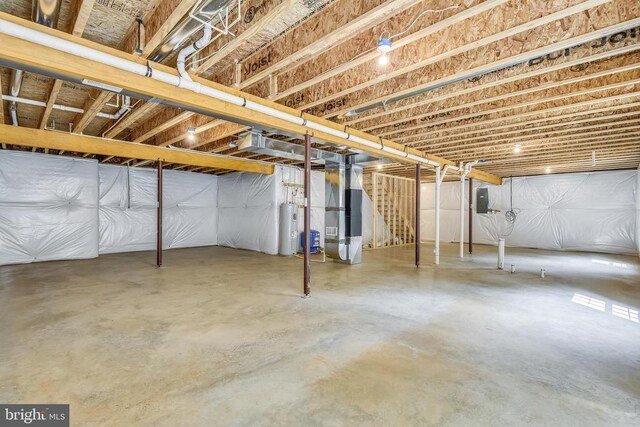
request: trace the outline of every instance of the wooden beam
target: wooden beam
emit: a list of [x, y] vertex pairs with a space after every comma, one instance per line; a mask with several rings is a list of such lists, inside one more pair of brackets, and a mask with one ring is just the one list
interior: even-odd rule
[[[170, 24], [179, 20], [192, 7], [196, 0], [163, 0], [142, 19], [145, 25], [145, 32], [153, 35], [147, 43], [141, 56], [144, 59], [157, 47], [164, 36], [173, 28]], [[75, 125], [75, 130], [82, 133], [94, 118], [96, 114], [104, 108], [111, 97], [112, 94], [97, 90], [92, 90], [85, 104], [85, 112], [77, 118], [77, 122]], [[120, 46], [122, 51], [129, 53], [134, 51], [137, 45], [137, 33], [135, 29], [138, 23], [134, 23], [128, 34], [122, 42]], [[158, 32], [163, 34], [161, 38]], [[123, 120], [127, 119], [126, 115]]]
[[[72, 7], [73, 7], [73, 15], [71, 20], [72, 24], [70, 33], [75, 36], [81, 37], [86, 27], [91, 12], [95, 3], [95, 0], [76, 0]], [[39, 129], [44, 129], [51, 113], [55, 102], [63, 83], [61, 80], [55, 79], [51, 87], [44, 112], [41, 117], [39, 125]]]
[[34, 147], [59, 150], [70, 152], [87, 153], [102, 155], [153, 160], [196, 166], [209, 167], [265, 174], [272, 174], [274, 169], [273, 165], [236, 158], [223, 157], [210, 154], [164, 148], [147, 145], [99, 138], [81, 135], [12, 126], [4, 124], [0, 126], [0, 141], [4, 143], [27, 147]]
[[[342, 74], [338, 82], [328, 85], [320, 81], [308, 86], [310, 81], [308, 73], [314, 73], [313, 67], [281, 74], [279, 78], [280, 92], [288, 95], [283, 101], [297, 107], [304, 102], [305, 108], [316, 107], [308, 112], [319, 114], [331, 107], [330, 101], [339, 100], [339, 105], [334, 105], [331, 112], [336, 115], [394, 96], [411, 93], [419, 86], [436, 84], [441, 78], [449, 80], [470, 74], [480, 74], [524, 61], [536, 56], [563, 49], [597, 37], [596, 30], [616, 24], [626, 15], [636, 17], [627, 7], [625, 0], [596, 0], [592, 1], [563, 0], [526, 6], [518, 2], [506, 3], [453, 26], [442, 29], [428, 36], [401, 48], [390, 56], [390, 63], [385, 69], [370, 61]], [[566, 31], [554, 21], [573, 15], [572, 24]], [[604, 15], [591, 14], [591, 20], [579, 12], [599, 4], [595, 11]], [[305, 89], [290, 93], [288, 89], [304, 81]], [[618, 5], [622, 11], [619, 15], [611, 3]], [[446, 59], [451, 59], [447, 64], [441, 64]], [[488, 23], [478, 27], [477, 22]], [[573, 40], [564, 45], [567, 38]], [[472, 51], [477, 52], [472, 55], [465, 54]], [[586, 34], [591, 34], [580, 40]]]
[[56, 99], [60, 90], [62, 86], [63, 82], [62, 80], [55, 79], [52, 85], [46, 105], [45, 110], [42, 115], [40, 120], [39, 129], [44, 129], [46, 125]]
[[190, 10], [198, 0], [166, 0], [159, 5], [156, 9], [153, 15], [144, 22], [146, 30], [153, 35], [146, 43], [143, 49], [142, 57], [147, 58], [154, 50], [159, 47], [162, 41], [177, 24]]
[[[354, 79], [361, 80], [361, 74], [369, 76], [373, 73], [380, 72], [375, 65], [368, 65], [369, 70], [354, 69], [330, 86], [315, 85], [308, 89], [281, 99], [283, 104], [307, 108], [312, 107], [309, 112], [325, 117], [334, 117], [350, 110], [377, 102], [383, 102], [391, 96], [406, 94], [435, 85], [455, 81], [471, 73], [480, 75], [515, 62], [524, 61], [536, 56], [558, 51], [562, 52], [570, 47], [631, 26], [640, 24], [640, 6], [635, 5], [629, 8], [623, 0], [614, 0], [609, 4], [605, 4], [592, 10], [598, 14], [590, 13], [591, 20], [587, 15], [575, 15], [567, 32], [562, 27], [551, 24], [543, 25], [519, 34], [517, 40], [510, 38], [475, 49], [477, 55], [459, 54], [446, 61], [442, 61], [382, 82], [374, 78], [365, 82], [360, 86], [354, 83]], [[428, 45], [422, 44], [425, 50], [420, 53], [415, 49], [409, 58], [420, 57], [429, 58], [434, 49], [441, 49], [442, 37]], [[556, 12], [534, 21], [539, 25], [543, 23], [545, 17], [559, 18]], [[575, 12], [577, 8], [571, 7], [568, 12]], [[475, 34], [468, 27], [465, 31]], [[325, 96], [328, 89], [333, 93]], [[243, 127], [238, 126], [236, 131], [241, 131]], [[592, 3], [582, 2], [578, 6]], [[298, 70], [296, 74], [303, 74], [302, 70]], [[507, 23], [513, 20], [505, 18]], [[472, 20], [471, 27], [477, 20]], [[461, 40], [469, 40], [467, 36]], [[549, 65], [545, 63], [541, 67]]]
[[[282, 0], [278, 5], [266, 11], [262, 17], [256, 22], [249, 25], [243, 25], [237, 36], [229, 41], [212, 54], [209, 58], [198, 65], [195, 71], [196, 74], [200, 74], [226, 58], [243, 44], [260, 33], [271, 25], [296, 4], [299, 0]], [[209, 50], [205, 49], [204, 56], [209, 55]]]
[[[339, 0], [331, 3], [321, 11], [309, 17], [298, 26], [279, 37], [271, 43], [243, 60], [240, 88], [245, 88], [282, 70], [290, 67], [299, 66], [306, 61], [339, 44], [348, 39], [354, 38], [360, 32], [380, 23], [422, 1], [420, 0], [385, 0], [365, 1]], [[484, 3], [504, 2], [508, 0], [489, 0]], [[437, 9], [439, 4], [430, 4], [431, 8]]]
[[[593, 106], [602, 103], [609, 103], [613, 101], [627, 101], [640, 96], [640, 90], [636, 89], [629, 92], [618, 94], [611, 96], [605, 96], [597, 98], [593, 97], [587, 100], [570, 104], [554, 106], [533, 111], [529, 111], [508, 116], [501, 116], [490, 118], [482, 117], [480, 112], [477, 121], [464, 123], [445, 128], [436, 129], [430, 128], [426, 131], [419, 131], [416, 133], [398, 138], [406, 144], [411, 145], [418, 142], [424, 142], [424, 138], [442, 131], [450, 131], [473, 126], [486, 125], [494, 123], [509, 122], [512, 126], [516, 123], [523, 124], [514, 120], [529, 117], [543, 115], [547, 116], [550, 114], [569, 109], [573, 110], [572, 112], [562, 116], [567, 117], [573, 117], [593, 112]], [[441, 125], [456, 122], [452, 120], [445, 119], [434, 125]], [[530, 120], [526, 123], [536, 123], [547, 120], [552, 120], [548, 118]], [[587, 112], [577, 111], [581, 108], [589, 108]], [[417, 140], [407, 141], [411, 138], [421, 138]]]
[[[85, 58], [6, 35], [0, 33], [0, 56], [10, 61], [77, 78], [85, 78], [124, 89], [141, 95], [165, 100], [182, 106], [188, 110], [192, 109], [225, 116], [229, 119], [253, 123], [258, 126], [276, 129], [289, 133], [303, 135], [309, 131], [308, 127], [252, 110], [198, 93], [174, 86], [140, 75], [91, 61]], [[301, 115], [299, 111], [196, 77], [195, 81], [201, 84], [232, 95], [241, 96], [250, 101], [293, 115]], [[451, 161], [430, 155], [417, 150], [404, 147], [390, 140], [381, 140], [363, 132], [353, 129], [347, 129], [350, 134], [389, 147], [425, 158], [442, 165], [449, 164], [454, 165]], [[379, 150], [327, 132], [313, 131], [314, 137], [332, 144], [344, 146], [379, 154]], [[0, 18], [65, 39], [70, 37], [56, 30], [34, 27], [33, 23], [0, 12]], [[70, 38], [75, 42], [106, 53], [116, 52], [115, 55], [140, 63], [140, 59], [134, 55], [122, 53], [83, 39]], [[306, 120], [341, 132], [346, 131], [344, 127], [328, 120], [305, 115]], [[473, 177], [485, 181], [500, 183], [501, 179], [476, 169]], [[415, 164], [416, 162], [403, 156], [385, 153], [386, 157], [393, 158], [398, 161]], [[177, 76], [177, 71], [158, 64], [151, 64], [152, 68], [160, 69]]]
[[[485, 143], [497, 144], [501, 142], [510, 142], [514, 144], [538, 135], [544, 135], [559, 134], [567, 132], [582, 131], [623, 124], [637, 123], [640, 118], [640, 110], [636, 111], [613, 115], [602, 118], [592, 118], [580, 120], [572, 122], [556, 123], [553, 124], [495, 133], [489, 133], [468, 138], [446, 138], [450, 140], [445, 141], [442, 139], [427, 143], [430, 150], [437, 149], [440, 147], [463, 145], [467, 147], [479, 146]], [[603, 121], [605, 122], [592, 125], [582, 125], [590, 121]], [[614, 118], [626, 118], [631, 117], [631, 119], [615, 121]], [[567, 129], [557, 129], [561, 127]]]
[[95, 89], [90, 91], [90, 95], [85, 102], [84, 108], [84, 112], [80, 117], [78, 121], [73, 128], [75, 133], [82, 133], [90, 123], [95, 116], [106, 104], [113, 95], [113, 93]]
[[129, 113], [118, 121], [116, 125], [106, 132], [104, 136], [108, 138], [114, 138], [123, 131], [131, 124], [148, 114], [156, 108], [158, 104], [150, 102], [146, 102], [133, 109], [129, 111]]
[[71, 34], [80, 38], [83, 34], [89, 19], [92, 10], [96, 0], [76, 0], [74, 6], [73, 10], [72, 25]]
[[[250, 86], [266, 76], [272, 75], [286, 67], [291, 67], [295, 59], [297, 66], [320, 54], [330, 46], [350, 37], [351, 39], [368, 26], [377, 24], [402, 11], [404, 13], [392, 22], [386, 21], [383, 27], [371, 29], [371, 40], [377, 38], [382, 30], [400, 31], [406, 28], [406, 23], [425, 10], [423, 2], [414, 0], [392, 1], [386, 0], [367, 1], [339, 0], [332, 3], [262, 49], [242, 61], [243, 66], [237, 61], [227, 70], [216, 75], [214, 80], [220, 83], [226, 83], [225, 75], [230, 73], [234, 87], [242, 89]], [[473, 0], [482, 3], [481, 7], [472, 8], [474, 13], [479, 13], [507, 0]], [[407, 36], [397, 43], [401, 45], [407, 40], [416, 40], [424, 35], [419, 30], [417, 34], [409, 32]], [[446, 9], [449, 5], [446, 0], [440, 0], [442, 4], [431, 2], [428, 6], [435, 9]], [[170, 144], [184, 138], [175, 135], [162, 139]], [[460, 20], [473, 15], [468, 8], [455, 19]], [[190, 123], [187, 127], [195, 126], [199, 134], [209, 128]], [[209, 137], [203, 135], [201, 141], [212, 141]], [[435, 21], [444, 13], [435, 13]], [[225, 129], [221, 129], [220, 134], [227, 136]], [[276, 94], [272, 98], [277, 100], [282, 97]], [[427, 14], [420, 22], [424, 21], [431, 14]]]
[[[497, 120], [489, 122], [481, 122], [461, 125], [437, 130], [423, 134], [421, 137], [439, 136], [443, 133], [447, 133], [447, 137], [458, 138], [469, 135], [491, 131], [493, 132], [510, 128], [523, 126], [527, 126], [540, 123], [561, 121], [568, 122], [564, 119], [570, 119], [569, 122], [581, 123], [585, 121], [599, 120], [601, 117], [608, 118], [614, 110], [635, 109], [640, 106], [640, 102], [618, 103], [620, 99], [626, 101], [623, 97], [604, 101], [610, 105], [593, 109], [589, 103], [588, 108], [584, 111], [577, 111], [580, 107], [574, 107], [572, 112], [559, 115], [547, 116], [538, 119], [519, 122], [510, 121], [506, 124], [484, 128], [483, 126], [502, 121], [503, 120]], [[420, 146], [431, 141], [427, 139], [409, 142], [407, 144], [413, 146]], [[456, 133], [451, 131], [462, 129], [481, 125], [481, 129], [472, 129], [467, 131]], [[592, 116], [597, 113], [598, 116], [591, 117], [584, 119], [575, 120], [574, 118], [587, 115]]]
[[[404, 75], [400, 78], [388, 79], [359, 87], [358, 93], [352, 93], [352, 82], [345, 80], [339, 87], [331, 86], [332, 95], [326, 95], [326, 88], [310, 88], [291, 97], [285, 98], [285, 102], [302, 97], [311, 102], [305, 105], [317, 105], [310, 112], [326, 109], [326, 102], [337, 99], [340, 101], [340, 108], [333, 108], [329, 117], [340, 115], [355, 109], [387, 101], [392, 97], [408, 95], [440, 85], [451, 83], [465, 77], [476, 76], [520, 62], [526, 62], [533, 58], [562, 55], [573, 46], [588, 42], [593, 44], [595, 39], [636, 26], [640, 24], [640, 5], [635, 5], [630, 8], [623, 0], [615, 1], [595, 9], [589, 19], [584, 15], [577, 15], [571, 22], [570, 30], [566, 31], [560, 26], [548, 25], [523, 33], [519, 37], [476, 49], [474, 55], [457, 55], [445, 64], [434, 64]], [[343, 90], [343, 85], [349, 88]]]
[[[133, 142], [144, 142], [158, 134], [163, 132], [183, 121], [191, 117], [194, 113], [187, 111], [183, 111], [167, 120], [163, 117], [159, 118], [155, 117], [145, 122], [145, 128], [149, 124], [149, 129], [145, 132], [139, 135], [134, 134]], [[169, 113], [173, 113], [173, 111], [169, 111]]]
[[[595, 85], [601, 85], [606, 81], [613, 81], [616, 76], [609, 78], [614, 75], [640, 69], [640, 53], [636, 52], [632, 54], [619, 56], [596, 62], [590, 61], [587, 69], [580, 72], [575, 72], [565, 68], [551, 73], [547, 73], [525, 79], [520, 79], [510, 84], [506, 82], [502, 84], [483, 89], [481, 93], [474, 91], [470, 93], [465, 91], [461, 96], [450, 92], [441, 96], [434, 96], [429, 103], [422, 103], [414, 107], [390, 114], [378, 115], [374, 119], [358, 122], [357, 128], [366, 131], [392, 126], [395, 128], [425, 121], [420, 119], [437, 114], [441, 115], [444, 109], [454, 111], [452, 107], [467, 108], [486, 103], [497, 102], [511, 98], [533, 94], [544, 91], [556, 92], [565, 86], [582, 82], [590, 81]], [[640, 42], [634, 48], [640, 50]], [[599, 79], [607, 76], [608, 80]]]
[[[554, 102], [598, 93], [606, 95], [613, 93], [615, 89], [622, 89], [629, 88], [636, 90], [635, 85], [640, 84], [640, 77], [624, 80], [622, 79], [640, 75], [639, 73], [625, 73], [615, 77], [621, 77], [614, 83], [599, 86], [598, 83], [606, 82], [606, 79], [595, 80], [592, 84], [582, 85], [588, 89], [576, 90], [580, 87], [569, 87], [561, 94], [547, 97], [537, 96], [526, 96], [527, 101], [511, 103], [506, 102], [497, 104], [502, 106], [495, 108], [485, 108], [495, 106], [494, 101], [490, 101], [485, 105], [484, 99], [470, 104], [435, 110], [445, 118], [438, 120], [428, 120], [431, 115], [419, 115], [416, 120], [418, 124], [407, 126], [389, 126], [375, 130], [375, 134], [388, 137], [395, 134], [394, 138], [403, 139], [413, 136], [413, 131], [421, 132], [427, 127], [433, 127], [454, 122], [458, 123], [463, 120], [481, 116], [504, 113], [514, 110], [543, 104], [540, 108], [519, 114], [501, 116], [505, 118], [515, 117], [525, 117], [529, 115], [537, 114], [554, 106]], [[459, 112], [467, 114], [446, 114], [451, 112]], [[597, 100], [598, 98], [591, 96], [590, 99]], [[572, 101], [578, 103], [580, 99]]]

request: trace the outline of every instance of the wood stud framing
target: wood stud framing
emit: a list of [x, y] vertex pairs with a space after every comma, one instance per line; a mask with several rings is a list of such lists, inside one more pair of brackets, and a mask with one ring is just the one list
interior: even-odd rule
[[[251, 20], [243, 15], [235, 38], [217, 40], [203, 52], [209, 58], [198, 65], [194, 74], [320, 117], [457, 162], [484, 159], [478, 168], [501, 176], [544, 173], [545, 166], [555, 172], [636, 168], [640, 158], [640, 4], [626, 0], [561, 0], [530, 2], [511, 0], [472, 0], [454, 3], [443, 0], [335, 0], [257, 49], [247, 50], [250, 44], [303, 3], [295, 0], [265, 0], [261, 10], [257, 0], [246, 0], [243, 5], [256, 8]], [[141, 102], [104, 134], [108, 138], [121, 138], [162, 148], [171, 145], [246, 158], [266, 159], [256, 154], [240, 153], [228, 146], [229, 139], [248, 127], [148, 102]], [[368, 189], [380, 204], [382, 213], [397, 222], [393, 240], [388, 229], [386, 241], [410, 241], [411, 229], [397, 225], [411, 222], [410, 182], [377, 176]], [[146, 58], [193, 5], [196, 0], [159, 0], [144, 18], [147, 38], [141, 59]], [[86, 112], [75, 119], [74, 132], [82, 133], [114, 95], [92, 88], [82, 106]], [[377, 66], [376, 41], [381, 34], [399, 34], [421, 11], [432, 8], [434, 12], [422, 16], [410, 30], [394, 39], [388, 68]], [[70, 33], [80, 37], [90, 25], [95, 0], [72, 1]], [[36, 126], [44, 130], [63, 83], [55, 79], [46, 89], [46, 105]], [[415, 167], [398, 163], [385, 166], [382, 172], [407, 178], [415, 176]], [[132, 30], [117, 44], [123, 52], [132, 52], [137, 38]], [[195, 127], [198, 140], [187, 143], [185, 139], [188, 127]], [[101, 160], [126, 162], [128, 158], [109, 154]], [[199, 170], [219, 174], [220, 168], [198, 166]], [[154, 159], [136, 158], [138, 166], [152, 163]], [[592, 167], [590, 154], [595, 148], [598, 161]], [[344, 114], [364, 107], [356, 116]], [[389, 99], [415, 94], [394, 102]], [[272, 158], [268, 160], [285, 163], [283, 159]], [[518, 143], [520, 154], [512, 149]]]

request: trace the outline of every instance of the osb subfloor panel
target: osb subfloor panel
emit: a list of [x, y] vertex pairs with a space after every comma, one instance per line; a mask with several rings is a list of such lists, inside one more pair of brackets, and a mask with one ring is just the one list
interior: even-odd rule
[[[431, 247], [424, 245], [424, 265], [417, 271], [412, 265], [412, 248], [384, 249], [365, 252], [363, 265], [313, 264], [312, 298], [300, 299], [302, 261], [219, 247], [166, 251], [164, 268], [155, 269], [153, 252], [104, 256], [93, 260], [56, 262], [0, 268], [0, 402], [70, 403], [72, 425], [391, 425], [637, 425], [640, 408], [640, 324], [612, 315], [612, 304], [638, 309], [640, 305], [640, 267], [635, 257], [508, 249], [507, 263], [516, 264], [516, 274], [495, 271], [495, 248], [478, 246], [472, 258], [456, 259], [456, 245], [446, 245], [440, 267], [430, 265]], [[606, 303], [604, 311], [571, 302], [575, 293], [596, 298]], [[547, 278], [539, 278], [539, 268], [546, 268]]]

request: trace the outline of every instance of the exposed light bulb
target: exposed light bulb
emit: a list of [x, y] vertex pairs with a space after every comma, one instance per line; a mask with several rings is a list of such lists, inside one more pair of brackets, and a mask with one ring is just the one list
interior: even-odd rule
[[195, 133], [196, 131], [195, 127], [189, 127], [187, 131], [188, 135], [187, 134], [187, 139], [190, 141], [194, 141], [196, 137]]
[[385, 66], [388, 64], [389, 60], [387, 55], [385, 54], [387, 53], [384, 53], [380, 55], [378, 59], [378, 64], [381, 66]]
[[378, 170], [382, 170], [383, 166], [382, 164], [378, 164], [377, 167]]
[[521, 146], [520, 144], [516, 144], [513, 150], [515, 154], [516, 152], [516, 154], [521, 152]]
[[545, 173], [547, 174], [551, 173], [551, 169], [550, 167], [546, 167], [545, 169]]

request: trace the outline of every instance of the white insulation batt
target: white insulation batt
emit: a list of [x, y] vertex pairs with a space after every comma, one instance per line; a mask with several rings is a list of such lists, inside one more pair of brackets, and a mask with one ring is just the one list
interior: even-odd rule
[[[118, 166], [100, 165], [99, 169], [100, 181], [100, 253], [128, 252], [146, 250], [156, 249], [157, 211], [157, 171], [152, 169], [132, 168]], [[218, 189], [216, 176], [178, 171], [164, 170], [163, 175], [163, 249], [217, 245], [217, 195]]]
[[[295, 186], [304, 183], [303, 171], [299, 168], [276, 166], [274, 175], [265, 175], [241, 172], [226, 174], [219, 177], [218, 217], [218, 237], [219, 245], [235, 248], [252, 250], [274, 255], [278, 253], [279, 240], [279, 206], [283, 203], [291, 202], [302, 206], [304, 199], [303, 189]], [[321, 244], [324, 245], [324, 173], [312, 171], [311, 218], [311, 228], [321, 232]], [[303, 210], [299, 209], [297, 221], [298, 231], [303, 229]]]
[[[487, 187], [489, 191], [489, 208], [501, 211], [488, 214], [476, 214], [474, 206], [473, 223], [474, 242], [495, 245], [500, 237], [504, 237], [508, 246], [561, 250], [570, 250], [634, 254], [639, 252], [638, 231], [640, 224], [640, 205], [638, 193], [639, 171], [625, 171], [561, 174], [513, 178], [513, 207], [517, 214], [517, 220], [512, 227], [505, 219], [505, 213], [510, 207], [510, 188], [508, 177], [502, 186], [474, 182], [474, 198], [477, 187]], [[441, 185], [441, 241], [459, 241], [460, 182], [448, 182]], [[435, 184], [423, 184], [421, 194], [421, 224], [423, 241], [432, 241], [434, 237]], [[465, 187], [465, 241], [468, 241], [468, 183]]]
[[241, 172], [237, 172], [219, 176], [218, 207], [218, 239], [219, 245], [235, 248], [253, 250], [277, 255], [278, 249], [278, 224], [279, 210], [277, 201], [278, 187], [277, 173], [273, 175], [265, 175]]
[[26, 152], [9, 151], [3, 150], [0, 154], [0, 265], [52, 260], [90, 258], [98, 256], [98, 163], [94, 160], [77, 159]]

